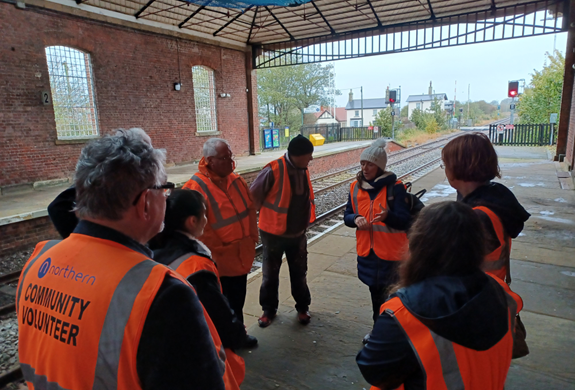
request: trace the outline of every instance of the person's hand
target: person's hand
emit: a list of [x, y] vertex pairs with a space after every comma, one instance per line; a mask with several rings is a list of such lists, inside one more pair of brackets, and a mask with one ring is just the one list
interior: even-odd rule
[[382, 222], [387, 218], [388, 213], [388, 209], [384, 209], [379, 203], [379, 207], [381, 211], [378, 213], [376, 213], [374, 218], [371, 222], [373, 225], [373, 223]]
[[366, 218], [360, 215], [355, 218], [355, 222], [358, 229], [359, 230], [368, 230], [369, 228], [369, 224]]

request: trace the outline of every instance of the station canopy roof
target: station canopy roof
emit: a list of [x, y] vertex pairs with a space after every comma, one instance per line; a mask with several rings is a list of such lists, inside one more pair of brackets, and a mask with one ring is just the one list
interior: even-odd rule
[[404, 31], [417, 29], [417, 22], [436, 22], [443, 25], [458, 23], [458, 17], [465, 16], [466, 23], [475, 22], [481, 18], [503, 17], [517, 13], [523, 14], [536, 11], [542, 7], [563, 10], [564, 1], [478, 0], [278, 0], [247, 0], [243, 1], [225, 0], [197, 0], [191, 1], [169, 0], [76, 0], [77, 3], [131, 16], [159, 24], [186, 30], [223, 39], [242, 45], [265, 46], [272, 49], [274, 45], [280, 43], [282, 47], [306, 44], [310, 39], [335, 42], [347, 39], [356, 32], [361, 32], [363, 36], [378, 35], [391, 26], [401, 26]]

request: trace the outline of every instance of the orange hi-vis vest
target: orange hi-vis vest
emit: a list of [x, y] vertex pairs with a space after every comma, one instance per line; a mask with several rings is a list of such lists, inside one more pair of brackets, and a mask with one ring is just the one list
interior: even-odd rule
[[[513, 334], [516, 311], [515, 302], [510, 296], [506, 294], [509, 310], [509, 322], [508, 331], [498, 343], [486, 351], [477, 351], [452, 342], [433, 332], [408, 311], [401, 301], [399, 297], [395, 297], [384, 303], [381, 308], [381, 313], [385, 312], [394, 318], [396, 322], [407, 336], [424, 373], [426, 380], [426, 389], [433, 390], [468, 389], [495, 390], [503, 390], [506, 378], [511, 362], [513, 343]], [[402, 390], [405, 388], [403, 384], [398, 388]], [[378, 390], [373, 385], [370, 390]]]
[[[80, 234], [73, 234], [63, 241], [48, 241], [39, 243], [24, 268], [18, 285], [16, 302], [19, 325], [19, 357], [24, 377], [30, 389], [54, 388], [59, 389], [115, 389], [124, 390], [142, 388], [137, 371], [137, 352], [143, 327], [151, 305], [166, 276], [175, 278], [190, 286], [183, 278], [167, 267], [153, 261], [143, 254], [115, 242]], [[224, 383], [234, 381], [220, 338], [204, 308], [204, 314], [220, 363]]]
[[[187, 279], [196, 272], [206, 270], [215, 274], [219, 281], [219, 276], [216, 265], [211, 259], [191, 253], [187, 253], [179, 257], [169, 264], [168, 266]], [[242, 383], [245, 377], [245, 363], [243, 358], [239, 356], [229, 348], [225, 348], [227, 360], [226, 361], [229, 365], [234, 378], [238, 386]], [[228, 387], [228, 382], [226, 382], [226, 389], [230, 389], [233, 387]], [[220, 292], [222, 289], [220, 283]]]
[[482, 266], [483, 270], [496, 276], [502, 280], [506, 280], [508, 284], [512, 282], [509, 273], [509, 266], [511, 247], [511, 238], [506, 234], [502, 223], [498, 216], [488, 208], [483, 206], [478, 206], [473, 208], [475, 210], [479, 210], [487, 214], [491, 221], [500, 244], [500, 246], [486, 256]]
[[196, 190], [203, 194], [207, 201], [207, 216], [208, 222], [203, 234], [200, 238], [212, 252], [212, 256], [218, 267], [220, 276], [237, 276], [244, 275], [250, 272], [255, 255], [255, 244], [257, 240], [257, 232], [255, 222], [255, 210], [253, 206], [247, 185], [239, 175], [232, 173], [228, 176], [227, 191], [223, 190], [213, 183], [208, 176], [198, 171], [182, 188]]
[[[259, 219], [259, 228], [263, 231], [275, 235], [281, 235], [285, 233], [287, 228], [287, 215], [291, 200], [292, 194], [287, 165], [288, 163], [284, 155], [282, 157], [267, 164], [266, 167], [271, 167], [274, 177], [274, 183], [264, 201], [260, 210]], [[310, 200], [310, 215], [309, 224], [313, 223], [316, 219], [315, 210], [314, 194], [308, 169], [306, 173], [309, 188]]]
[[[378, 258], [385, 260], [394, 261], [402, 260], [408, 242], [406, 232], [391, 228], [383, 222], [379, 222], [371, 224], [369, 230], [356, 230], [356, 248], [358, 256], [367, 257], [372, 249]], [[374, 200], [370, 199], [368, 192], [361, 189], [357, 181], [354, 181], [350, 187], [352, 206], [354, 213], [365, 217], [370, 222], [380, 210], [378, 205], [381, 205], [384, 209], [387, 208], [387, 188], [382, 188]]]

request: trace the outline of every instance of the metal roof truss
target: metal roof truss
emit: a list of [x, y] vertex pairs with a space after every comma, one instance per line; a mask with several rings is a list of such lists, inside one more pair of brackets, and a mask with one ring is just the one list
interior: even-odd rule
[[[382, 26], [378, 18], [378, 27], [303, 39], [293, 39], [293, 34], [286, 30], [292, 39], [284, 42], [256, 45], [253, 52], [254, 68], [265, 68], [331, 61], [385, 54], [448, 47], [557, 33], [567, 31], [567, 18], [563, 18], [564, 13], [568, 15], [568, 2], [547, 0], [496, 8], [494, 0], [490, 9], [486, 10], [439, 17], [434, 13], [430, 0], [427, 0], [429, 17], [424, 20]], [[372, 3], [368, 0], [365, 6], [366, 13], [373, 10]], [[374, 10], [373, 15], [377, 16]]]

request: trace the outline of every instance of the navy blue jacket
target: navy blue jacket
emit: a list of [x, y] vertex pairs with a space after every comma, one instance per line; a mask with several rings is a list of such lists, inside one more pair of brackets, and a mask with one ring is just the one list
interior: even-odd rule
[[[397, 261], [389, 261], [385, 259], [380, 259], [372, 250], [367, 257], [358, 256], [358, 276], [361, 281], [371, 287], [377, 288], [387, 286], [395, 281], [395, 274]], [[392, 206], [389, 210], [387, 217], [384, 223], [390, 227], [399, 230], [407, 230], [411, 221], [411, 216], [405, 201], [406, 191], [403, 184], [397, 184], [393, 187], [394, 197], [394, 201]], [[386, 172], [385, 174], [371, 181], [367, 181], [373, 189], [367, 190], [360, 188], [360, 191], [367, 191], [371, 200], [375, 199], [381, 190], [397, 181], [397, 176], [390, 172]], [[350, 193], [344, 216], [344, 222], [347, 227], [357, 228], [355, 221], [357, 214], [354, 213]]]
[[[407, 310], [432, 331], [452, 342], [477, 351], [484, 351], [494, 346], [508, 332], [508, 308], [504, 290], [499, 284], [479, 270], [468, 275], [436, 276], [398, 290], [388, 298], [399, 297]], [[378, 318], [368, 342], [356, 357], [356, 362], [365, 379], [371, 384], [378, 387], [394, 389], [403, 383], [408, 390], [425, 389], [425, 374], [405, 333], [393, 317], [384, 312]]]

